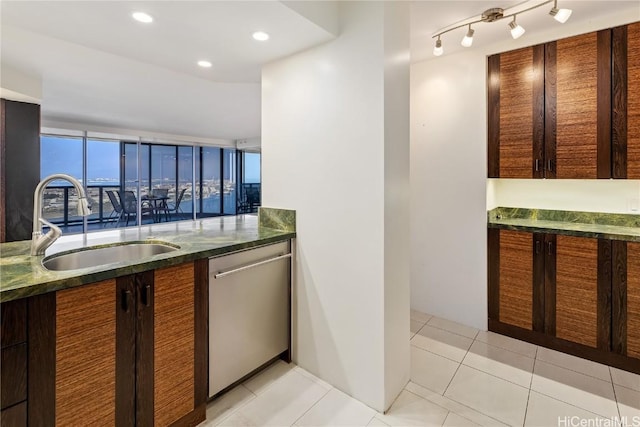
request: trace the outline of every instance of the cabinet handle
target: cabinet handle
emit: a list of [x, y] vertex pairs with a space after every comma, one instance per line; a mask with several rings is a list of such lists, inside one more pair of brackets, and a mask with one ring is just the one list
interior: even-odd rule
[[540, 169], [540, 159], [535, 159], [535, 170], [537, 173]]
[[246, 270], [252, 268], [287, 258], [291, 258], [292, 254], [290, 253], [282, 255], [276, 257], [245, 266], [234, 269], [224, 272], [219, 272], [213, 276], [215, 280], [216, 279], [222, 278], [226, 276]]
[[547, 170], [553, 172], [553, 162], [550, 158], [547, 162]]
[[142, 301], [145, 306], [148, 307], [150, 306], [151, 298], [151, 286], [149, 285], [144, 285], [143, 291], [142, 294]]
[[550, 255], [551, 257], [553, 250], [553, 244], [552, 242], [548, 242], [547, 244], [548, 248], [548, 255]]
[[130, 300], [132, 293], [131, 291], [122, 289], [121, 302], [122, 308], [125, 312], [129, 312]]
[[535, 245], [535, 250], [536, 254], [540, 254], [541, 246], [541, 244], [540, 240], [536, 240]]

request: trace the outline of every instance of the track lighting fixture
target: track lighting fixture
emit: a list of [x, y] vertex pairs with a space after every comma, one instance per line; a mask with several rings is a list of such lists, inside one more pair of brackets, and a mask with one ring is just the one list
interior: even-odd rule
[[436, 56], [441, 56], [444, 52], [442, 45], [442, 43], [440, 38], [439, 36], [436, 42], [433, 52], [433, 54]]
[[471, 47], [473, 42], [473, 36], [475, 31], [471, 28], [470, 24], [469, 27], [468, 31], [464, 37], [461, 42], [462, 47]]
[[525, 32], [525, 30], [523, 27], [516, 23], [516, 17], [514, 14], [512, 22], [509, 23], [510, 32], [513, 39], [517, 39], [522, 36]]
[[[444, 52], [441, 39], [441, 35], [463, 27], [468, 27], [466, 34], [460, 44], [465, 47], [471, 47], [473, 43], [474, 31], [472, 25], [482, 22], [490, 23], [507, 18], [513, 18], [509, 25], [511, 36], [515, 39], [519, 38], [525, 33], [525, 29], [515, 21], [517, 16], [553, 2], [553, 6], [549, 13], [556, 21], [564, 23], [568, 20], [572, 13], [572, 9], [558, 9], [558, 0], [546, 0], [527, 8], [525, 4], [514, 7], [505, 11], [501, 8], [492, 8], [485, 11], [481, 15], [467, 19], [458, 25], [454, 24], [439, 31], [431, 37], [437, 39], [433, 51], [434, 56], [441, 56]], [[531, 0], [525, 3], [536, 3]]]
[[550, 11], [549, 14], [554, 17], [555, 20], [561, 23], [565, 23], [568, 20], [572, 13], [572, 9], [558, 9], [557, 4], [557, 0], [554, 0], [554, 5]]

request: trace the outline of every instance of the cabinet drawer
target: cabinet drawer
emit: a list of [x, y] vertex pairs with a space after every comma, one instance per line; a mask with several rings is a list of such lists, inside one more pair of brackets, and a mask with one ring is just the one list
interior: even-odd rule
[[2, 380], [0, 384], [0, 405], [2, 409], [6, 408], [19, 402], [26, 400], [27, 396], [27, 344], [24, 343], [1, 349], [1, 372]]
[[26, 299], [20, 299], [3, 303], [0, 308], [1, 321], [1, 330], [0, 334], [1, 347], [4, 347], [24, 342], [27, 340], [26, 322]]
[[27, 402], [25, 401], [0, 412], [0, 425], [3, 427], [27, 427]]

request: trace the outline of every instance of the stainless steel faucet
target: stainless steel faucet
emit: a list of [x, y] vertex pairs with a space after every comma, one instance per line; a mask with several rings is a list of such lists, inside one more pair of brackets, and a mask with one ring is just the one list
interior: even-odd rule
[[[75, 188], [78, 194], [78, 214], [82, 216], [88, 216], [91, 212], [84, 189], [79, 181], [71, 176], [64, 174], [53, 174], [43, 179], [36, 188], [34, 194], [34, 204], [33, 227], [31, 250], [31, 255], [43, 255], [46, 249], [58, 239], [62, 234], [61, 230], [53, 224], [41, 218], [44, 190], [50, 182], [61, 179], [70, 182]], [[51, 229], [44, 235], [42, 233], [42, 223]]]

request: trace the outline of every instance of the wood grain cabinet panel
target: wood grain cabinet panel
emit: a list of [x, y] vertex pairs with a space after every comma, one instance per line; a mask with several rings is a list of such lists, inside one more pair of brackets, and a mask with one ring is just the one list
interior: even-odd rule
[[500, 230], [500, 241], [499, 248], [500, 252], [499, 271], [499, 320], [504, 323], [531, 330], [533, 325], [533, 234], [526, 232]]
[[544, 46], [539, 45], [492, 56], [489, 60], [489, 166], [489, 176], [504, 178], [534, 178], [538, 173], [541, 178], [543, 164], [542, 153], [544, 112], [543, 98], [544, 70]]
[[627, 355], [633, 357], [640, 359], [640, 243], [627, 243], [627, 258], [626, 307], [626, 315]]
[[640, 23], [628, 25], [627, 44], [627, 129], [627, 177], [630, 179], [640, 179]]
[[547, 162], [548, 169], [557, 178], [580, 179], [610, 178], [611, 174], [610, 154], [611, 104], [611, 30], [603, 30], [560, 40], [548, 44], [546, 49], [555, 49], [555, 63], [549, 62], [545, 64], [547, 78], [545, 82], [547, 98], [545, 148], [549, 154], [555, 148], [555, 158], [549, 158]]
[[23, 402], [0, 412], [0, 425], [3, 427], [27, 427], [27, 402]]
[[116, 332], [116, 280], [109, 280], [93, 284], [56, 292], [56, 326], [55, 397], [55, 424], [61, 426], [81, 425], [104, 426], [111, 426], [115, 424]]
[[640, 22], [624, 26], [613, 28], [612, 54], [613, 58], [613, 127], [612, 131], [613, 159], [613, 178], [619, 178], [640, 179]]
[[195, 409], [194, 400], [194, 370], [195, 354], [194, 329], [195, 325], [194, 304], [194, 265], [190, 263], [174, 267], [156, 270], [154, 278], [154, 425], [170, 425]]
[[2, 410], [8, 407], [27, 399], [27, 343], [23, 343], [1, 349], [0, 366], [1, 373], [0, 390], [0, 405]]
[[1, 319], [0, 324], [1, 329], [0, 334], [1, 347], [4, 347], [20, 343], [26, 342], [27, 338], [26, 315], [27, 317], [26, 303], [26, 299], [21, 299], [17, 300], [11, 301], [2, 304], [0, 311], [0, 315]]
[[597, 340], [598, 322], [597, 315], [598, 293], [598, 240], [594, 239], [557, 235], [556, 260], [556, 336], [564, 339], [597, 348]]

